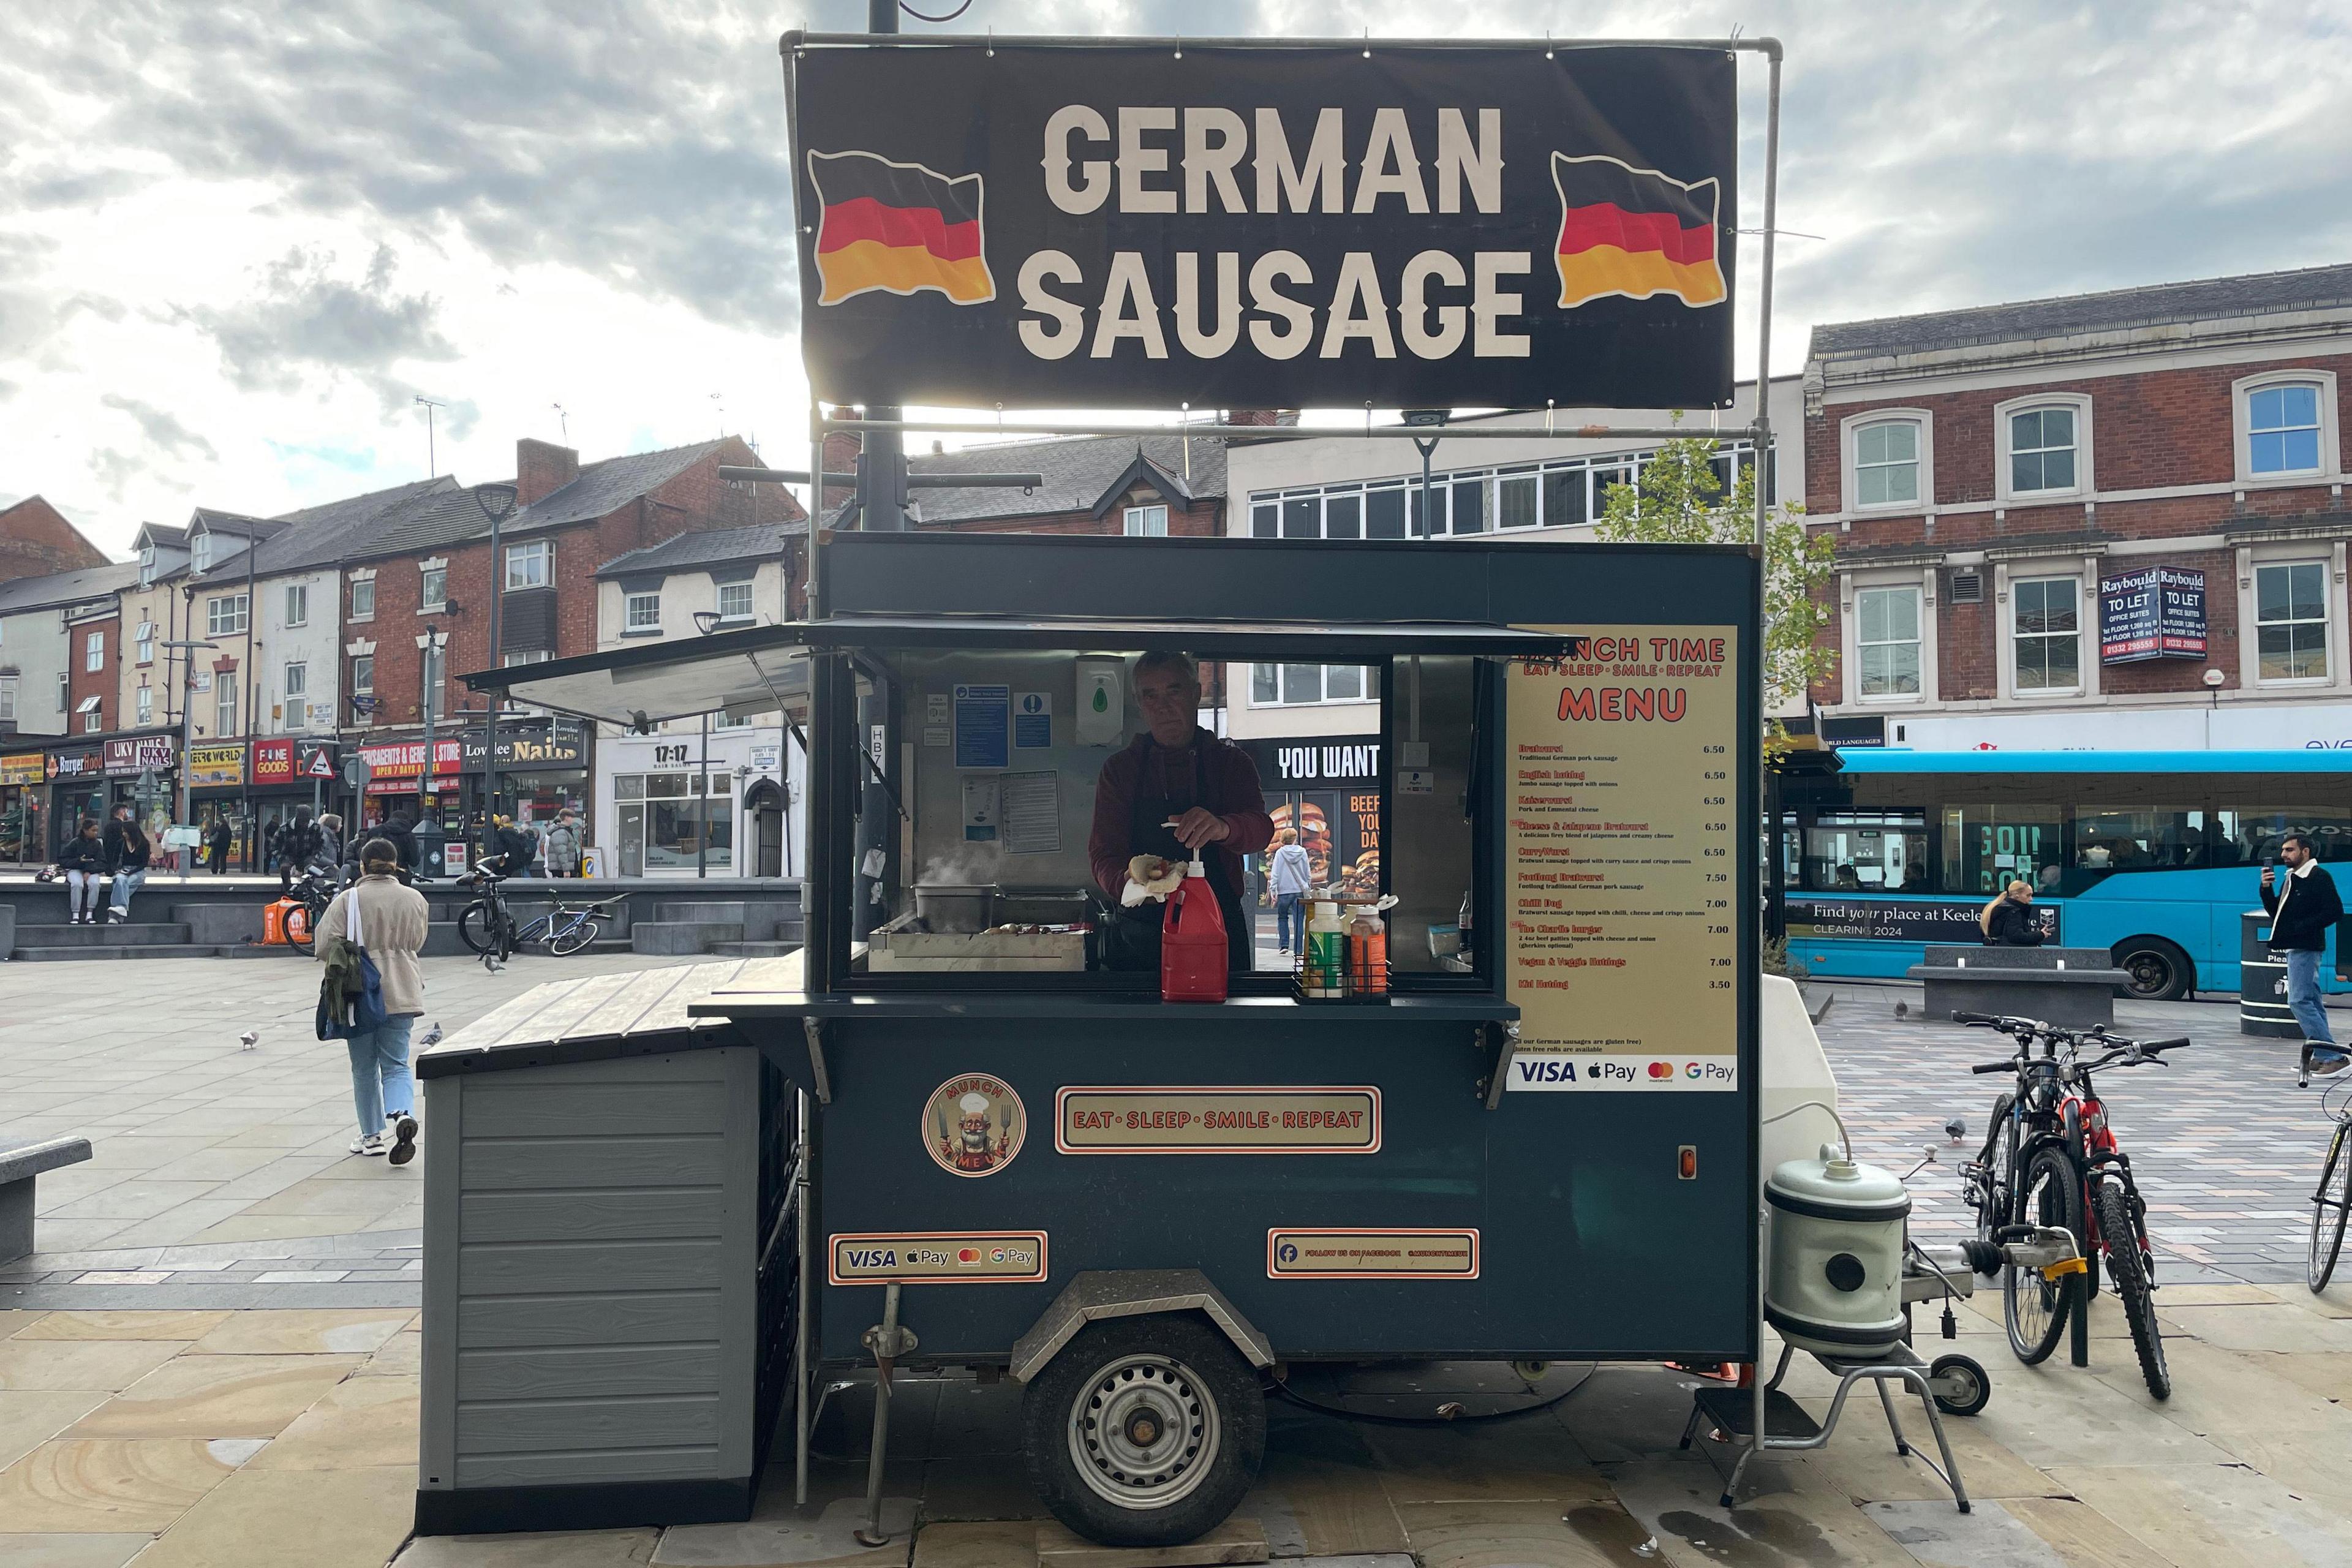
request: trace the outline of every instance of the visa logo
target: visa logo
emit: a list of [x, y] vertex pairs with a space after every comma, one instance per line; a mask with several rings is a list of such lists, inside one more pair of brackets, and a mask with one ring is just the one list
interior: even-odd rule
[[898, 1256], [895, 1248], [861, 1248], [853, 1247], [845, 1249], [845, 1261], [850, 1268], [892, 1268], [898, 1265]]
[[1514, 1062], [1522, 1084], [1544, 1083], [1574, 1082], [1577, 1075], [1573, 1061], [1568, 1058], [1522, 1058]]

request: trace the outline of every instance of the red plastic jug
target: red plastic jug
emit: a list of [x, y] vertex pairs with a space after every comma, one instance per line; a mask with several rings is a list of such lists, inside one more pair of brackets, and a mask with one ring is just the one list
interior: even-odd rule
[[1161, 942], [1162, 1000], [1173, 1003], [1221, 1003], [1227, 999], [1229, 959], [1225, 926], [1202, 859], [1191, 861], [1184, 879], [1167, 900]]

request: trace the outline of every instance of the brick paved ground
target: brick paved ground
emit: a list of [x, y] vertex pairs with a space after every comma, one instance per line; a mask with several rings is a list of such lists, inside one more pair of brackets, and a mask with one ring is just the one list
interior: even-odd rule
[[[2117, 1030], [2150, 1038], [2187, 1035], [2194, 1043], [2165, 1067], [2120, 1069], [2100, 1076], [2101, 1092], [2147, 1200], [2159, 1256], [2254, 1282], [2302, 1279], [2312, 1191], [2326, 1137], [2318, 1089], [2296, 1089], [2294, 1044], [2240, 1035], [2234, 1002], [2117, 1005]], [[1990, 1104], [2006, 1079], [1969, 1076], [1969, 1065], [2006, 1056], [2006, 1037], [1925, 1020], [1917, 988], [1819, 982], [1807, 987], [1815, 1009], [1831, 994], [1838, 999], [1819, 1028], [1839, 1081], [1846, 1124], [1864, 1158], [1906, 1173], [1932, 1142], [1940, 1163], [1912, 1179], [1915, 1235], [1928, 1242], [1969, 1233], [1974, 1220], [1960, 1202], [1958, 1163], [1980, 1147]], [[1956, 1114], [1969, 1121], [1967, 1142], [1957, 1147], [1944, 1134], [1945, 1122]], [[2336, 1030], [2352, 1039], [2352, 1012]]]

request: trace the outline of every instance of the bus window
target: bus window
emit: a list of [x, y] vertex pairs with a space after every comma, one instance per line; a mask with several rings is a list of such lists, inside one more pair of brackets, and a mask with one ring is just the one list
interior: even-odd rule
[[2114, 809], [2084, 805], [2077, 807], [2071, 818], [2074, 863], [2071, 869], [2094, 873], [2086, 882], [2106, 873], [2200, 868], [2210, 865], [2206, 812], [2183, 806], [2139, 806]]
[[1927, 832], [1923, 813], [1822, 813], [1806, 828], [1801, 886], [1810, 890], [1925, 893], [1928, 891]]
[[2300, 807], [2260, 805], [2215, 813], [2217, 853], [2232, 858], [2215, 860], [2216, 864], [2257, 864], [2278, 859], [2280, 841], [2290, 833], [2305, 834], [2317, 848], [2322, 861], [2352, 860], [2352, 817], [2337, 811]]
[[2025, 879], [2041, 891], [2055, 891], [2064, 866], [2058, 805], [2003, 802], [1945, 807], [1941, 815], [1944, 893], [1992, 893], [2011, 879]]

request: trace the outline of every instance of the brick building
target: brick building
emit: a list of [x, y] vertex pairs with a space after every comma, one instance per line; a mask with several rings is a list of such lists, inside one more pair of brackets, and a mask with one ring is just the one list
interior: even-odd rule
[[2352, 265], [2155, 287], [1816, 328], [1804, 376], [1806, 485], [1810, 521], [1836, 534], [1833, 621], [1840, 667], [1813, 698], [1844, 731], [1919, 749], [2257, 749], [2352, 744], [2352, 605], [2347, 595], [2347, 448], [2337, 410], [2338, 382], [2352, 380]]
[[0, 582], [97, 568], [108, 564], [108, 558], [44, 498], [37, 494], [0, 510]]

